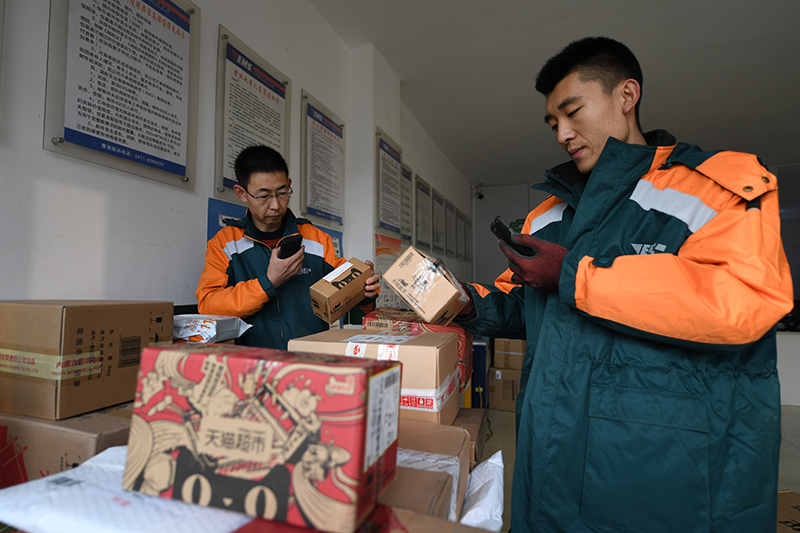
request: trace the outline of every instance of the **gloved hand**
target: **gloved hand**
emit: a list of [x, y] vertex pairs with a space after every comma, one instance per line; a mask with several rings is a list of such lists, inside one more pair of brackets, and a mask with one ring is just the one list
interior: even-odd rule
[[514, 274], [516, 278], [528, 285], [539, 290], [557, 290], [559, 282], [561, 268], [564, 257], [569, 250], [557, 244], [542, 240], [527, 234], [514, 234], [510, 237], [518, 243], [536, 250], [535, 254], [528, 256], [522, 254], [515, 250], [504, 241], [500, 240], [499, 243], [502, 251], [509, 260], [509, 267]]

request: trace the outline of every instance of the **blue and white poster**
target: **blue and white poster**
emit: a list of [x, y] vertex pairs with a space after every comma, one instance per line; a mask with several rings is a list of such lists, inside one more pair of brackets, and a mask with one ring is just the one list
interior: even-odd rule
[[307, 200], [306, 213], [338, 223], [343, 223], [344, 200], [344, 143], [343, 128], [321, 110], [309, 103], [307, 107], [306, 134], [306, 168]]
[[225, 226], [225, 220], [230, 218], [233, 219], [240, 219], [246, 217], [246, 206], [219, 200], [213, 198], [209, 198], [208, 207], [208, 217], [207, 240], [213, 238], [219, 230]]
[[401, 153], [382, 137], [378, 144], [378, 165], [379, 227], [400, 234], [401, 228]]
[[69, 0], [67, 68], [65, 98], [64, 135], [65, 141], [182, 176], [186, 175], [189, 98], [190, 15], [169, 0]]

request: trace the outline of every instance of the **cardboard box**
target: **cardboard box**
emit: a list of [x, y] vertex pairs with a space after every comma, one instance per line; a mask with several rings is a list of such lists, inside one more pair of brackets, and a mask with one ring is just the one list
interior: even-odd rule
[[800, 494], [789, 490], [778, 491], [777, 530], [778, 533], [800, 531]]
[[451, 332], [458, 335], [459, 379], [459, 392], [465, 392], [473, 370], [473, 334], [466, 331], [460, 326], [454, 324], [444, 325], [431, 324], [424, 321], [413, 311], [386, 307], [377, 309], [365, 316], [361, 321], [365, 328], [373, 328], [403, 332], [426, 331]]
[[[486, 533], [485, 529], [475, 528], [433, 516], [415, 512], [397, 507], [392, 507], [385, 505], [378, 505], [364, 522], [354, 533]], [[260, 519], [256, 519], [238, 529], [233, 533], [292, 533], [311, 532], [312, 530], [305, 528], [299, 528]]]
[[[465, 429], [449, 425], [434, 424], [418, 421], [401, 419], [399, 426], [398, 443], [398, 466], [402, 462], [404, 466], [427, 469], [431, 471], [446, 471], [453, 474], [455, 488], [454, 492], [455, 498], [454, 513], [455, 519], [451, 513], [450, 520], [456, 521], [461, 514], [469, 478], [470, 450], [469, 446], [470, 440], [469, 434]], [[427, 458], [418, 454], [409, 454], [409, 450], [427, 454]], [[451, 470], [449, 463], [456, 463], [455, 473]], [[410, 455], [412, 459], [399, 459]]]
[[395, 477], [384, 493], [379, 496], [379, 503], [445, 519], [448, 519], [453, 497], [453, 478], [449, 473], [423, 470], [398, 466], [395, 473]]
[[469, 298], [456, 278], [436, 259], [410, 246], [382, 276], [385, 281], [426, 322], [441, 325], [449, 324], [468, 302]]
[[372, 510], [378, 495], [395, 475], [401, 366], [396, 361], [379, 361], [315, 354], [296, 354], [270, 349], [198, 344], [151, 348], [143, 350], [123, 484], [126, 490], [232, 510], [272, 520], [339, 533], [352, 531]]
[[313, 312], [323, 320], [330, 324], [337, 320], [363, 300], [363, 294], [366, 280], [373, 275], [373, 268], [357, 259], [352, 258], [312, 285], [310, 289], [310, 294]]
[[40, 478], [76, 467], [109, 447], [127, 445], [132, 409], [132, 402], [60, 421], [55, 421], [0, 412], [0, 489]]
[[515, 411], [516, 405], [516, 397], [519, 391], [521, 375], [521, 371], [508, 369], [489, 368], [489, 398], [488, 402], [489, 408], [498, 410], [511, 411]]
[[486, 440], [487, 426], [486, 410], [479, 408], [461, 408], [453, 423], [454, 426], [463, 428], [468, 431], [470, 438], [470, 471], [480, 462]]
[[142, 347], [172, 342], [173, 302], [84, 300], [31, 300], [27, 301], [0, 301], [0, 411], [55, 420], [67, 418], [133, 400], [138, 366]]
[[494, 338], [494, 367], [518, 370], [522, 369], [527, 344], [525, 340], [518, 339], [498, 338]]
[[454, 333], [426, 332], [393, 333], [367, 330], [335, 329], [291, 340], [288, 345], [289, 351], [332, 354], [381, 360], [395, 360], [403, 364], [401, 386], [400, 417], [444, 424], [450, 424], [458, 412], [458, 372], [457, 337]]

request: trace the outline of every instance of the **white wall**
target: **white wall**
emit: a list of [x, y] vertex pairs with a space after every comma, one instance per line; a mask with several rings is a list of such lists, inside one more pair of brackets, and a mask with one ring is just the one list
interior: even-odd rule
[[[167, 299], [179, 304], [192, 304], [205, 253], [207, 205], [214, 188], [214, 146], [217, 36], [219, 23], [292, 80], [291, 109], [290, 174], [299, 186], [301, 89], [305, 89], [347, 122], [345, 255], [372, 258], [374, 253], [374, 126], [378, 125], [400, 143], [409, 142], [407, 152], [422, 173], [442, 181], [441, 187], [464, 213], [470, 212], [469, 187], [400, 103], [400, 81], [373, 46], [351, 51], [305, 0], [254, 2], [247, 0], [192, 0], [201, 9], [197, 176], [193, 193], [142, 178], [46, 151], [41, 148], [46, 75], [49, 3], [45, 0], [13, 0], [6, 3], [0, 82], [0, 253], [0, 299], [73, 298], [138, 299]], [[300, 194], [295, 194], [290, 207], [298, 213]]]

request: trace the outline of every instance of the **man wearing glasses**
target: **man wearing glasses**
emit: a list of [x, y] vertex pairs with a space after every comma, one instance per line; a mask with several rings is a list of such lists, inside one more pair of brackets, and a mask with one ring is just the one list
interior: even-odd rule
[[[309, 287], [346, 261], [336, 256], [330, 236], [314, 226], [307, 220], [296, 217], [288, 207], [292, 191], [286, 162], [278, 152], [266, 146], [258, 145], [246, 148], [236, 158], [234, 169], [238, 184], [233, 187], [236, 195], [248, 205], [245, 219], [231, 220], [209, 241], [203, 270], [196, 293], [199, 313], [240, 317], [253, 326], [237, 340], [238, 344], [286, 350], [288, 340], [326, 330], [329, 326], [312, 312]], [[281, 239], [294, 234], [302, 236], [302, 245], [298, 251], [285, 258], [280, 257]], [[364, 296], [372, 306], [379, 288], [379, 275], [367, 279]]]

